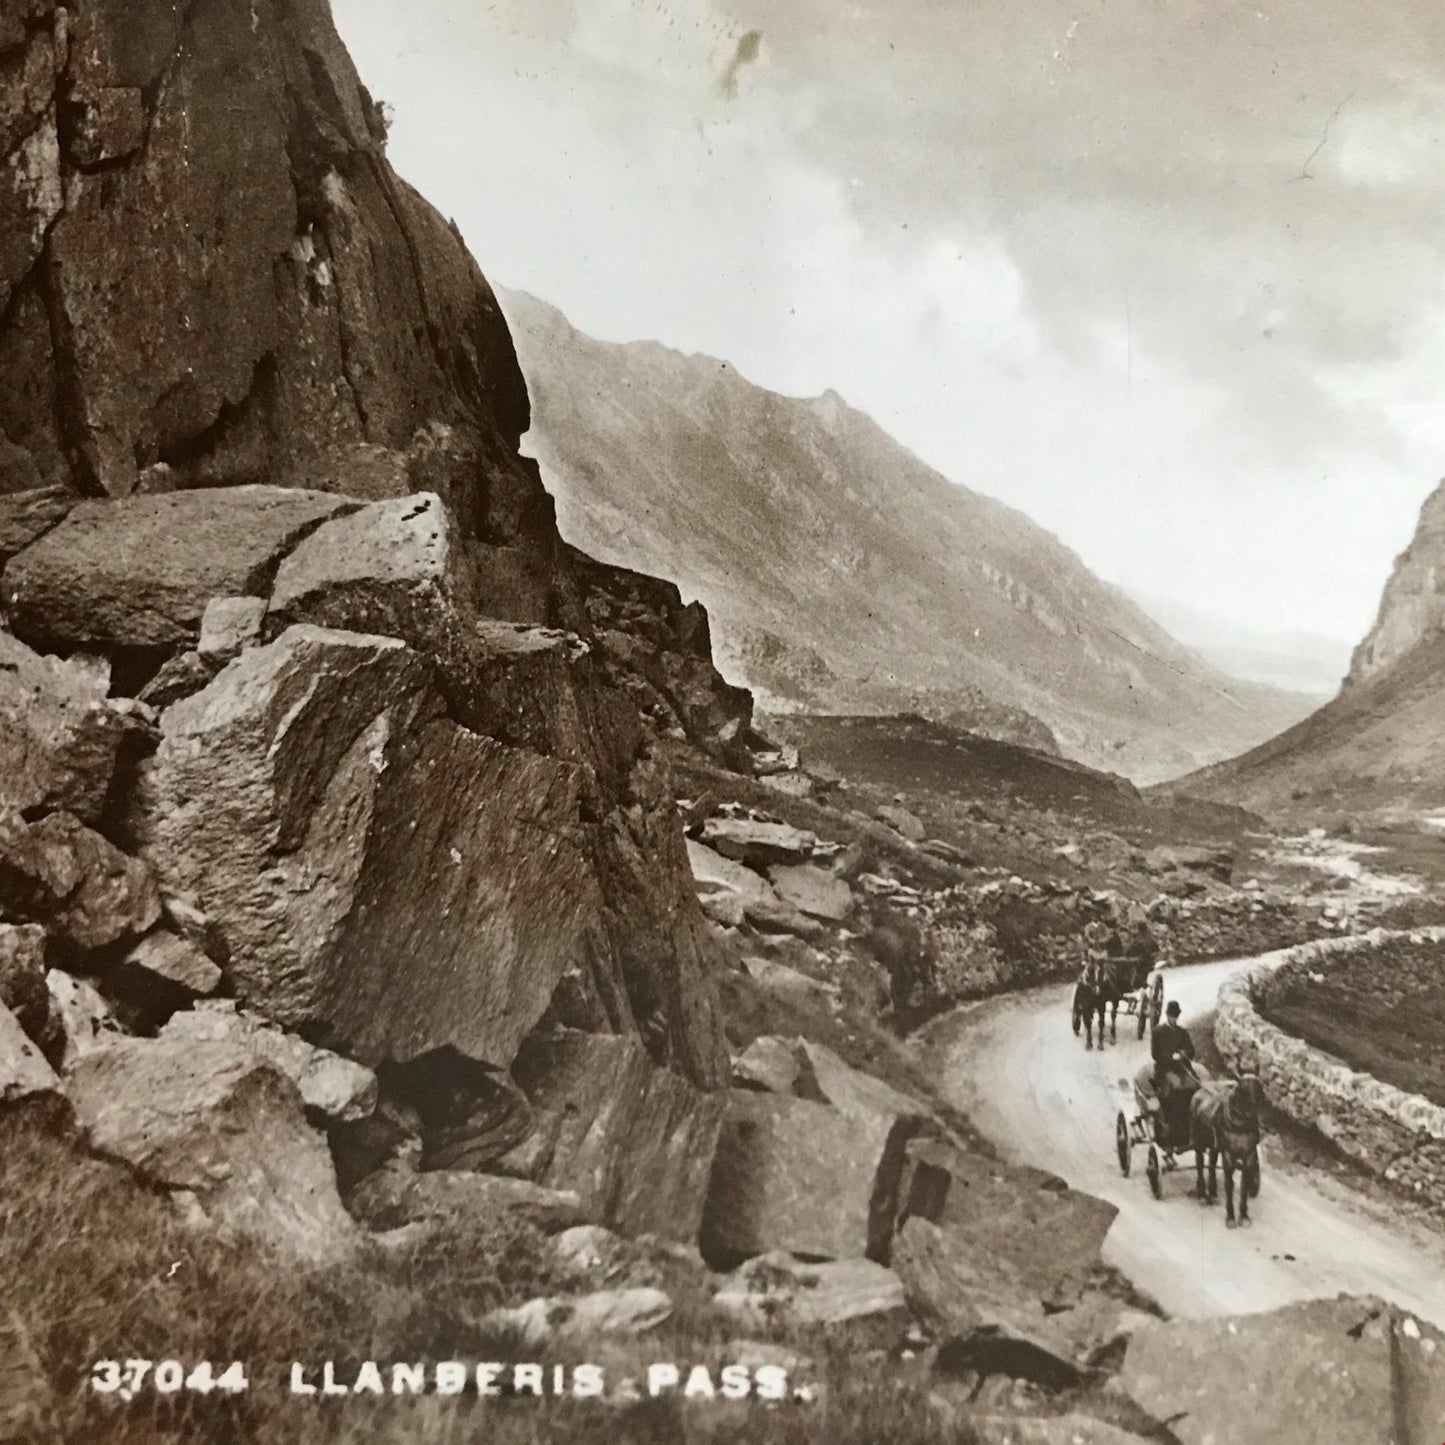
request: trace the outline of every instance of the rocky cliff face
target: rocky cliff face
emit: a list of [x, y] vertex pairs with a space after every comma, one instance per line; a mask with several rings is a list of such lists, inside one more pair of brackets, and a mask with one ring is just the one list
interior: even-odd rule
[[[722, 757], [746, 729], [751, 699], [713, 671], [706, 616], [668, 584], [598, 564], [562, 544], [536, 466], [517, 454], [529, 404], [504, 318], [457, 232], [390, 171], [379, 114], [336, 37], [325, 1], [24, 0], [0, 18], [0, 216], [0, 711], [0, 918], [42, 931], [44, 963], [93, 982], [126, 1021], [150, 1025], [196, 994], [233, 994], [246, 1014], [386, 1071], [457, 1059], [449, 1085], [478, 1107], [527, 1041], [529, 1079], [550, 1098], [580, 1084], [550, 1078], [550, 1040], [578, 1030], [626, 1048], [634, 1109], [663, 1090], [668, 1108], [629, 1122], [628, 1146], [683, 1224], [702, 1206], [697, 1168], [719, 1126], [727, 1060], [711, 973], [715, 961], [655, 740], [666, 733]], [[581, 1167], [557, 1142], [529, 1168], [564, 1186]], [[658, 1130], [695, 1140], [680, 1183]]]
[[663, 565], [710, 610], [725, 667], [782, 706], [829, 712], [917, 712], [1001, 739], [1052, 751], [1147, 783], [1248, 748], [1302, 717], [1307, 699], [1228, 677], [1179, 644], [1124, 596], [1095, 577], [1071, 551], [1016, 510], [944, 479], [833, 393], [807, 401], [779, 396], [748, 383], [724, 363], [651, 344], [609, 345], [579, 334], [558, 312], [527, 296], [505, 296], [537, 416], [527, 447], [535, 450], [558, 498], [564, 534], [599, 557], [656, 570]]
[[1438, 723], [1445, 700], [1445, 487], [1444, 483], [1425, 503], [1414, 540], [1398, 560], [1384, 592], [1376, 624], [1355, 652], [1351, 670], [1340, 695], [1299, 724], [1244, 755], [1177, 781], [1177, 791], [1244, 804], [1266, 812], [1316, 814], [1330, 810], [1434, 810], [1445, 807], [1445, 738]]
[[1424, 504], [1415, 537], [1397, 562], [1384, 592], [1376, 623], [1353, 656], [1348, 683], [1360, 683], [1380, 674], [1418, 645], [1445, 632], [1445, 481]]

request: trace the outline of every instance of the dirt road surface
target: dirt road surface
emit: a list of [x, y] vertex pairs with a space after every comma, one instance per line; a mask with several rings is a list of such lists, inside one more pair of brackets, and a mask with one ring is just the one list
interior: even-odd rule
[[[1164, 1176], [1164, 1198], [1155, 1201], [1143, 1172], [1145, 1149], [1135, 1146], [1132, 1176], [1122, 1177], [1115, 1148], [1115, 1120], [1121, 1108], [1132, 1115], [1131, 1078], [1148, 1056], [1148, 1042], [1136, 1040], [1136, 1020], [1120, 1015], [1119, 1043], [1088, 1053], [1070, 1031], [1070, 988], [1054, 987], [991, 1003], [950, 1021], [941, 1037], [946, 1077], [939, 1086], [1012, 1161], [1047, 1169], [1077, 1188], [1113, 1202], [1121, 1210], [1105, 1247], [1105, 1257], [1174, 1316], [1197, 1317], [1263, 1311], [1304, 1299], [1347, 1293], [1383, 1296], [1445, 1328], [1445, 1236], [1356, 1195], [1334, 1178], [1294, 1164], [1282, 1170], [1264, 1142], [1262, 1188], [1248, 1229], [1226, 1230], [1222, 1202], [1208, 1208], [1195, 1201], [1193, 1166]], [[1166, 997], [1180, 1000], [1185, 1026], [1213, 1009], [1222, 980], [1253, 959], [1166, 970]]]

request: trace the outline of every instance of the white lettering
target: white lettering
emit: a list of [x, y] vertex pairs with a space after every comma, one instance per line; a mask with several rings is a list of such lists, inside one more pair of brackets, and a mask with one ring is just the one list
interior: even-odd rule
[[305, 1379], [305, 1367], [299, 1362], [293, 1362], [291, 1366], [290, 1379], [290, 1392], [294, 1395], [314, 1396], [317, 1392], [317, 1386]]

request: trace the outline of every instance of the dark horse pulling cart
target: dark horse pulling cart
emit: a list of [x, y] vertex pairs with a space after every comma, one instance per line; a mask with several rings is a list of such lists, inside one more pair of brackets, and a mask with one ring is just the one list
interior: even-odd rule
[[1122, 957], [1086, 963], [1074, 992], [1072, 1008], [1072, 1026], [1074, 1034], [1086, 1033], [1086, 1047], [1093, 1047], [1093, 1018], [1098, 1017], [1100, 1042], [1103, 1046], [1106, 1014], [1110, 1018], [1111, 1038], [1117, 1041], [1117, 1018], [1120, 1011], [1137, 1017], [1137, 1037], [1143, 1039], [1147, 1028], [1157, 1027], [1164, 1013], [1164, 986], [1162, 974], [1148, 961]]
[[[1133, 1088], [1136, 1107], [1132, 1117], [1121, 1110], [1116, 1118], [1116, 1145], [1121, 1171], [1127, 1177], [1131, 1172], [1133, 1146], [1147, 1145], [1145, 1172], [1155, 1199], [1163, 1198], [1163, 1174], [1182, 1167], [1181, 1155], [1193, 1153], [1196, 1176], [1196, 1197], [1208, 1204], [1217, 1199], [1216, 1167], [1222, 1160], [1225, 1178], [1227, 1226], [1249, 1224], [1248, 1203], [1260, 1193], [1259, 1124], [1260, 1091], [1257, 1078], [1250, 1074], [1237, 1081], [1210, 1081], [1201, 1068], [1177, 1058], [1170, 1075], [1176, 1082], [1162, 1099], [1155, 1088], [1153, 1064], [1145, 1064], [1134, 1077]], [[1234, 1177], [1240, 1173], [1239, 1209], [1236, 1221]]]

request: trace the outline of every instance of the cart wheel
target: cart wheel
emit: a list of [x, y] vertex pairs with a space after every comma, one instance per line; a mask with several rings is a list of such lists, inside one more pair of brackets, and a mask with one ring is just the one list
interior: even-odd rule
[[1082, 1015], [1076, 989], [1072, 1005], [1072, 1029], [1073, 1033], [1076, 1037], [1081, 1033]]
[[1251, 1199], [1259, 1197], [1261, 1187], [1261, 1168], [1257, 1151], [1244, 1170], [1243, 1187], [1247, 1198]]
[[1151, 1145], [1149, 1149], [1146, 1164], [1146, 1172], [1153, 1195], [1157, 1199], [1162, 1199], [1162, 1183], [1160, 1158], [1156, 1147]]
[[1117, 1151], [1122, 1174], [1126, 1177], [1131, 1173], [1131, 1141], [1129, 1124], [1125, 1115], [1121, 1110], [1116, 1117], [1116, 1137]]
[[1151, 1027], [1157, 1027], [1163, 1015], [1164, 1007], [1164, 988], [1162, 975], [1155, 974], [1151, 991], [1150, 1016]]

